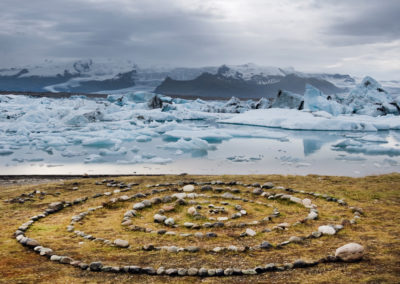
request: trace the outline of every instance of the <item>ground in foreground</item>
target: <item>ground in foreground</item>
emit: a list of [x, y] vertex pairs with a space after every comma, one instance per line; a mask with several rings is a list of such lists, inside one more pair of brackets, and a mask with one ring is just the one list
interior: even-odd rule
[[[147, 176], [117, 177], [113, 179], [127, 183], [139, 183], [128, 194], [148, 191], [147, 184], [174, 183], [181, 181], [238, 181], [246, 184], [271, 182], [276, 185], [343, 198], [349, 205], [363, 208], [364, 214], [357, 224], [347, 226], [335, 236], [325, 236], [298, 244], [292, 243], [285, 247], [268, 251], [232, 252], [213, 253], [202, 251], [197, 253], [145, 252], [139, 249], [126, 250], [87, 241], [66, 230], [72, 216], [100, 204], [110, 198], [104, 196], [73, 208], [68, 208], [36, 223], [27, 231], [27, 235], [54, 249], [62, 255], [68, 255], [74, 258], [83, 258], [88, 261], [103, 260], [110, 263], [133, 263], [140, 266], [193, 267], [231, 267], [256, 266], [260, 264], [290, 262], [300, 258], [313, 260], [334, 253], [336, 248], [350, 242], [361, 243], [368, 253], [360, 263], [329, 263], [307, 268], [265, 273], [260, 275], [248, 276], [213, 277], [209, 278], [132, 275], [85, 271], [66, 265], [55, 263], [20, 245], [13, 236], [14, 231], [31, 217], [44, 211], [51, 202], [74, 199], [115, 190], [94, 183], [104, 178], [88, 178], [58, 181], [37, 185], [1, 185], [0, 190], [0, 214], [1, 218], [0, 237], [0, 283], [116, 283], [161, 283], [166, 282], [187, 283], [191, 282], [220, 283], [269, 282], [281, 283], [398, 283], [400, 279], [400, 215], [400, 174], [360, 178], [313, 176], [158, 176], [153, 177]], [[273, 206], [279, 207], [281, 217], [269, 225], [252, 227], [257, 233], [253, 238], [239, 237], [229, 228], [215, 228], [221, 237], [211, 240], [163, 236], [129, 231], [121, 227], [121, 220], [125, 211], [130, 209], [136, 201], [128, 202], [94, 213], [85, 221], [75, 226], [92, 235], [111, 239], [122, 238], [140, 247], [149, 243], [186, 247], [192, 245], [212, 247], [219, 246], [251, 246], [266, 241], [275, 244], [296, 235], [302, 235], [328, 223], [336, 223], [351, 217], [348, 212], [325, 200], [313, 199], [320, 212], [320, 218], [313, 223], [291, 228], [286, 231], [261, 232], [264, 226], [271, 228], [281, 222], [293, 223], [304, 215], [303, 208], [271, 200]], [[21, 203], [2, 202], [34, 190], [48, 193], [41, 198], [36, 194], [32, 201]], [[264, 212], [254, 204], [244, 204], [249, 214], [247, 218], [255, 220]], [[143, 212], [138, 221], [142, 225], [150, 224], [157, 210], [148, 210]], [[191, 220], [177, 208], [175, 219], [183, 222]], [[236, 186], [244, 193], [246, 187]], [[245, 198], [254, 198], [249, 192]], [[216, 203], [223, 201], [217, 198]]]

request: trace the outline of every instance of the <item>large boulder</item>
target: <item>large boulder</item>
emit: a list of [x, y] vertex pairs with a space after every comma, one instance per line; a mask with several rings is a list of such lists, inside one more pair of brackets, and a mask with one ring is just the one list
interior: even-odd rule
[[336, 257], [343, 261], [348, 262], [357, 261], [362, 259], [364, 255], [364, 248], [362, 245], [355, 243], [350, 243], [338, 248], [335, 253], [335, 257]]

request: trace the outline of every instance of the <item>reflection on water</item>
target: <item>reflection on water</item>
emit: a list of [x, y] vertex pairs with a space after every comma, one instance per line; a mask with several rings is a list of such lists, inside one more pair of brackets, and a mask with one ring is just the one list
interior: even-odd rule
[[[216, 148], [202, 149], [168, 149], [162, 146], [178, 139], [161, 136], [146, 142], [124, 141], [118, 150], [107, 148], [85, 147], [78, 145], [68, 147], [55, 145], [50, 149], [43, 151], [37, 151], [33, 145], [28, 145], [15, 149], [13, 153], [1, 153], [0, 158], [0, 169], [2, 174], [141, 174], [175, 174], [184, 172], [195, 174], [310, 174], [360, 176], [396, 172], [400, 172], [400, 131], [386, 131], [375, 133], [312, 131], [297, 131], [233, 125], [224, 125], [223, 129], [239, 130], [250, 133], [257, 131], [267, 131], [274, 134], [269, 138], [249, 138], [244, 136], [220, 140], [212, 145]], [[214, 124], [214, 128], [222, 127]]]

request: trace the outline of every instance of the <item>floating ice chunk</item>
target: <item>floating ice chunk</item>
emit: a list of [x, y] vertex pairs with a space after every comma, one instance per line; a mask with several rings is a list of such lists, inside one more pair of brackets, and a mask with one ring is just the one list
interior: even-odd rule
[[52, 146], [55, 147], [69, 145], [68, 141], [65, 138], [61, 137], [48, 136], [47, 138], [46, 136], [46, 143], [48, 146]]
[[89, 121], [84, 115], [76, 115], [71, 117], [70, 117], [66, 119], [65, 124], [68, 125], [78, 126], [82, 126], [90, 122]]
[[233, 162], [249, 162], [262, 160], [263, 156], [264, 155], [260, 155], [256, 157], [239, 156], [235, 156], [227, 157], [227, 159]]
[[121, 141], [116, 139], [98, 138], [87, 138], [89, 139], [85, 139], [82, 141], [82, 145], [85, 146], [89, 147], [106, 148], [111, 147], [117, 144], [121, 143]]
[[163, 135], [168, 139], [178, 139], [182, 138], [187, 140], [192, 139], [201, 139], [206, 141], [210, 143], [214, 142], [215, 143], [232, 138], [232, 135], [228, 134], [225, 130], [213, 129], [197, 129], [195, 130], [176, 130], [168, 131]]
[[118, 150], [114, 150], [116, 151], [106, 149], [100, 150], [99, 154], [102, 156], [118, 156], [125, 155], [127, 154], [127, 150], [123, 147]]
[[14, 153], [14, 151], [7, 149], [0, 149], [0, 154], [1, 156], [10, 155]]
[[147, 158], [142, 156], [143, 155], [137, 155], [132, 158], [128, 160], [119, 160], [115, 163], [120, 164], [134, 164], [141, 163], [160, 164], [164, 164], [172, 162], [172, 159], [168, 158], [156, 157]]
[[368, 76], [363, 79], [361, 83], [352, 90], [347, 96], [343, 97], [342, 103], [349, 106], [354, 113], [375, 116], [389, 114], [394, 114], [398, 115], [399, 111], [393, 98], [389, 95], [387, 91], [383, 89], [381, 85], [375, 80]]
[[369, 142], [386, 143], [387, 143], [387, 139], [385, 137], [377, 136], [379, 135], [375, 135], [369, 134], [371, 135], [366, 135], [358, 139], [360, 140]]
[[273, 102], [271, 107], [273, 108], [294, 109], [302, 109], [303, 101], [303, 96], [287, 91], [279, 91], [279, 92], [274, 102]]
[[101, 156], [96, 154], [93, 154], [89, 155], [89, 156], [85, 158], [84, 163], [100, 163], [105, 162], [104, 158]]
[[64, 151], [60, 154], [64, 157], [68, 157], [69, 158], [79, 156], [83, 156], [87, 155], [87, 152], [85, 151], [77, 151], [68, 150]]
[[301, 130], [333, 130], [362, 131], [372, 131], [394, 129], [400, 129], [400, 116], [390, 116], [374, 117], [363, 115], [341, 115], [330, 118], [321, 117], [308, 112], [289, 109], [266, 109], [264, 110], [251, 110], [241, 114], [236, 115], [230, 119], [220, 120], [219, 123], [224, 123], [248, 125], [271, 127], [277, 127], [286, 129]]
[[141, 135], [137, 137], [136, 140], [138, 142], [148, 142], [152, 140], [152, 138], [148, 136], [144, 135]]
[[400, 147], [391, 147], [387, 145], [384, 146], [379, 144], [371, 144], [358, 142], [353, 139], [346, 139], [332, 146], [332, 150], [339, 151], [344, 151], [350, 153], [362, 153], [368, 155], [381, 155], [396, 156], [400, 156]]
[[203, 151], [214, 150], [217, 148], [214, 146], [209, 144], [208, 142], [198, 138], [194, 138], [190, 140], [186, 140], [182, 138], [175, 142], [171, 142], [161, 146], [157, 146], [160, 148], [168, 149], [172, 149], [173, 150], [178, 149], [185, 152], [196, 151]]
[[304, 96], [304, 109], [307, 109], [311, 111], [324, 111], [330, 114], [336, 116], [345, 113], [346, 111], [344, 106], [332, 100], [328, 100], [326, 96], [322, 92], [316, 88], [312, 86], [307, 84]]
[[349, 161], [354, 161], [358, 162], [361, 161], [365, 161], [366, 159], [366, 158], [358, 156], [352, 156], [340, 155], [336, 158], [334, 159], [338, 160]]

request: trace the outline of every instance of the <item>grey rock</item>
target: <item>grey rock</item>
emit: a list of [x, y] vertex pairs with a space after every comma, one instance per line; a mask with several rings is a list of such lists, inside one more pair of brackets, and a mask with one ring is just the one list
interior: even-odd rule
[[208, 270], [205, 268], [200, 268], [198, 272], [198, 275], [202, 277], [208, 276]]
[[270, 242], [265, 241], [261, 243], [260, 248], [263, 249], [271, 249], [273, 247], [272, 244], [268, 243]]
[[102, 262], [93, 262], [89, 264], [89, 267], [91, 271], [100, 271], [102, 267], [103, 267]]
[[114, 244], [118, 247], [125, 248], [129, 247], [129, 242], [125, 240], [120, 239], [116, 239], [115, 241], [114, 239]]
[[258, 272], [254, 269], [245, 269], [241, 271], [243, 275], [256, 275], [257, 273]]
[[177, 273], [179, 276], [183, 276], [190, 275], [188, 272], [188, 270], [184, 268], [179, 268], [177, 272]]
[[233, 269], [232, 268], [228, 268], [224, 270], [224, 275], [227, 276], [233, 275]]
[[170, 276], [175, 275], [177, 275], [178, 270], [177, 269], [169, 268], [171, 269], [167, 269], [165, 272], [165, 274]]
[[339, 248], [338, 248], [335, 253], [335, 257], [339, 258], [341, 260], [347, 262], [357, 261], [362, 259], [364, 255], [364, 248], [362, 245], [355, 243], [349, 243]]
[[194, 276], [198, 274], [198, 269], [196, 268], [189, 268], [187, 271], [187, 275], [192, 276]]

